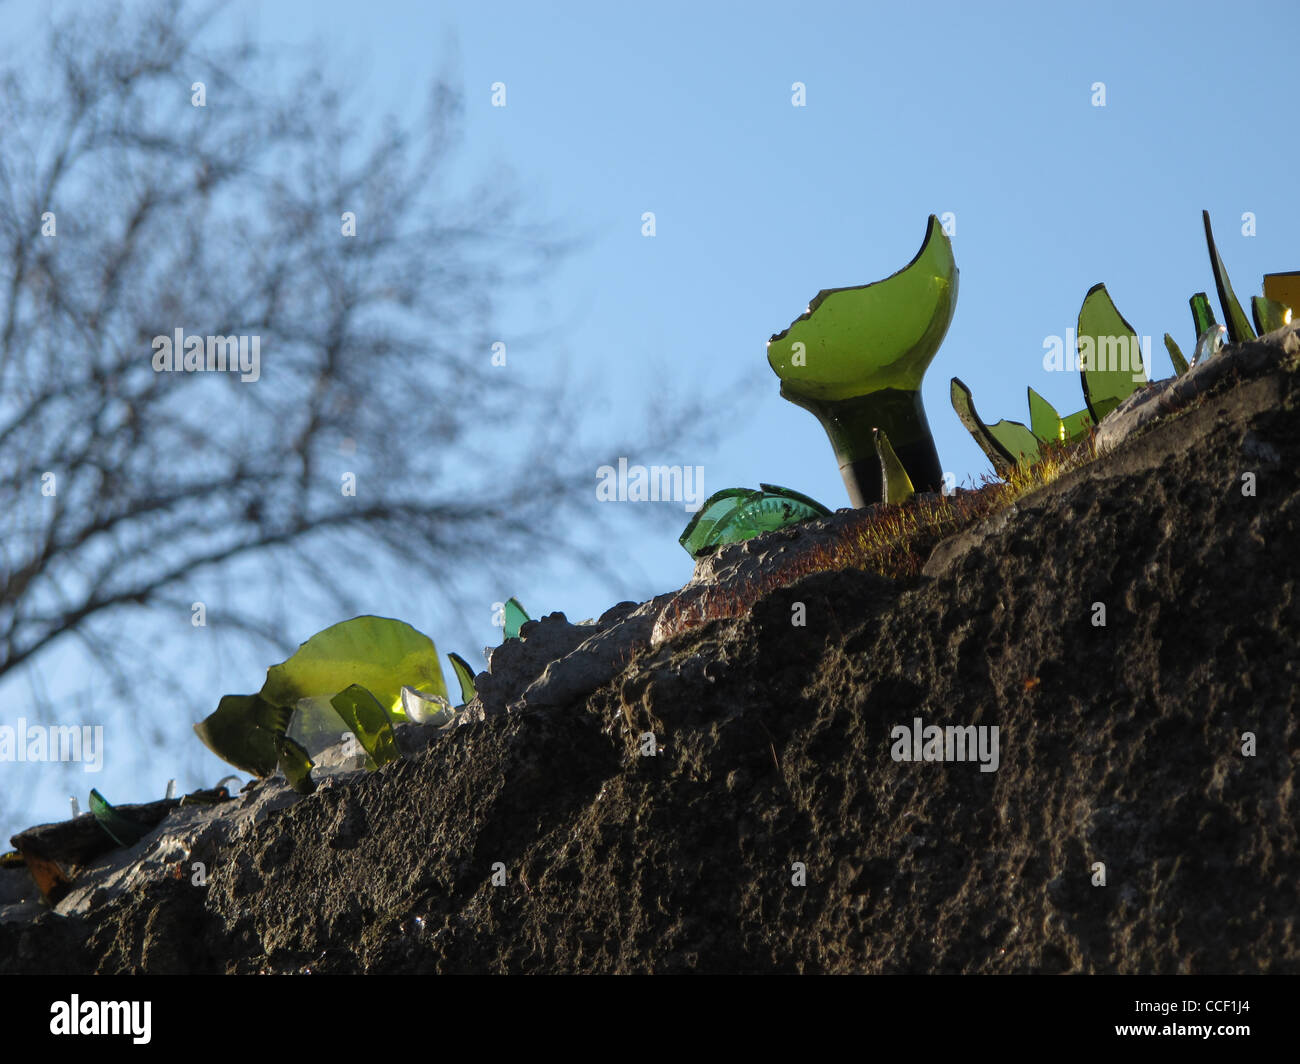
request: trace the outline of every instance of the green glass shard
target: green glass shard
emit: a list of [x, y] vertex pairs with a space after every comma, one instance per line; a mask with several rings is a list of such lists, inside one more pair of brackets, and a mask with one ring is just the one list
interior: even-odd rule
[[736, 542], [812, 518], [828, 515], [830, 511], [819, 503], [799, 493], [776, 486], [764, 486], [762, 490], [752, 492], [729, 516], [722, 527], [715, 529], [715, 543]]
[[887, 436], [883, 431], [875, 430], [875, 443], [882, 467], [882, 502], [893, 505], [903, 504], [915, 494], [914, 489], [906, 471], [894, 452]]
[[1205, 332], [1217, 323], [1213, 310], [1206, 293], [1200, 292], [1193, 295], [1189, 301], [1194, 321], [1195, 336], [1199, 339]]
[[227, 695], [221, 698], [217, 709], [205, 719], [193, 726], [203, 743], [219, 757], [238, 768], [262, 778], [273, 775], [279, 760], [278, 741], [286, 733], [293, 711], [291, 706], [273, 706], [259, 695], [249, 695]]
[[1040, 457], [1039, 441], [1029, 428], [1022, 423], [1003, 419], [988, 428], [1008, 454], [1014, 455], [1018, 465], [1024, 466], [1032, 465]]
[[1221, 307], [1223, 311], [1230, 341], [1234, 343], [1239, 343], [1255, 339], [1255, 334], [1233, 291], [1225, 268], [1214, 240], [1208, 211], [1203, 211], [1203, 219], [1207, 245]]
[[[512, 597], [506, 601], [504, 608], [504, 639], [518, 638], [522, 625], [531, 619], [516, 598]], [[442, 693], [446, 697], [445, 689]]]
[[1136, 332], [1118, 311], [1103, 284], [1096, 284], [1088, 291], [1079, 314], [1077, 336], [1080, 370], [1085, 401], [1094, 419], [1098, 423], [1148, 379]]
[[751, 489], [732, 488], [720, 490], [709, 497], [689, 522], [678, 541], [691, 557], [696, 557], [703, 549], [717, 542], [714, 538], [715, 530], [726, 522], [737, 508], [754, 494]]
[[776, 485], [763, 484], [759, 490], [733, 488], [720, 490], [710, 497], [688, 524], [678, 541], [693, 558], [710, 547], [746, 540], [763, 533], [816, 517], [827, 516], [830, 512], [826, 507], [805, 495]]
[[[446, 693], [436, 649], [431, 639], [401, 621], [365, 615], [329, 627], [306, 641], [290, 659], [269, 669], [262, 690], [256, 695], [222, 697], [217, 710], [194, 728], [206, 745], [224, 760], [259, 777], [270, 776], [288, 757], [289, 770], [295, 773], [308, 772], [295, 751], [308, 741], [322, 748], [336, 741], [338, 715], [329, 700], [355, 683], [367, 689], [395, 719], [406, 720], [400, 693], [404, 686], [445, 699]], [[292, 745], [281, 742], [292, 730]]]
[[399, 755], [391, 720], [388, 713], [370, 691], [355, 683], [331, 698], [330, 704], [366, 751], [368, 756], [367, 767], [372, 769], [397, 759]]
[[1252, 297], [1252, 312], [1256, 328], [1260, 335], [1282, 328], [1290, 323], [1291, 313], [1289, 307], [1265, 297]]
[[1028, 390], [1028, 401], [1030, 412], [1030, 426], [1034, 435], [1043, 442], [1051, 442], [1063, 440], [1065, 436], [1062, 420], [1053, 406], [1030, 386]]
[[1092, 428], [1095, 423], [1090, 412], [1086, 408], [1072, 414], [1062, 417], [1063, 440], [1072, 441], [1085, 435]]
[[759, 482], [761, 491], [772, 495], [781, 496], [796, 501], [821, 516], [830, 516], [830, 510], [819, 502], [804, 494], [791, 489], [776, 485]]
[[1166, 333], [1164, 336], [1164, 342], [1170, 357], [1171, 361], [1177, 375], [1181, 376], [1186, 373], [1189, 367], [1187, 362], [1178, 346], [1170, 334]]
[[950, 385], [950, 397], [953, 408], [964, 426], [987, 456], [999, 475], [1004, 475], [1017, 465], [1015, 457], [1004, 449], [977, 414], [973, 405], [973, 398], [969, 388], [958, 378], [952, 377]]
[[909, 265], [886, 279], [865, 285], [823, 290], [810, 302], [807, 311], [768, 342], [768, 362], [781, 381], [781, 396], [815, 414], [827, 432], [853, 505], [859, 508], [881, 497], [880, 465], [871, 434], [876, 427], [887, 434], [912, 481], [925, 491], [939, 491], [943, 475], [921, 401], [921, 382], [947, 331], [956, 303], [959, 277], [950, 243], [937, 218], [931, 214], [924, 243]]
[[1038, 457], [1038, 439], [1023, 423], [1003, 420], [992, 426], [986, 425], [979, 417], [974, 407], [971, 391], [955, 376], [951, 382], [950, 396], [952, 404], [960, 419], [989, 459], [998, 475], [1005, 477], [1019, 465], [1031, 465]]
[[305, 748], [287, 735], [278, 740], [278, 767], [294, 790], [299, 793], [312, 794], [317, 786], [310, 776], [314, 764]]
[[132, 846], [156, 827], [157, 821], [146, 824], [115, 808], [96, 790], [92, 789], [90, 793], [90, 811], [99, 825], [119, 846], [126, 847]]
[[269, 669], [261, 696], [271, 704], [293, 706], [299, 710], [292, 732], [301, 739], [315, 732], [332, 736], [338, 731], [329, 699], [354, 683], [366, 688], [397, 720], [405, 720], [400, 689], [406, 685], [424, 693], [448, 696], [434, 641], [404, 622], [368, 615], [335, 624], [310, 637], [290, 659]]
[[450, 653], [449, 656], [461, 690], [461, 704], [467, 704], [476, 697], [476, 690], [474, 680], [474, 672], [465, 660], [456, 653]]

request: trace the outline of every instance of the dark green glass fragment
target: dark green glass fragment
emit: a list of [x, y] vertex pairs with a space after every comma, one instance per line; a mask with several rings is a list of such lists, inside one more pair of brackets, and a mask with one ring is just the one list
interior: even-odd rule
[[1206, 293], [1200, 292], [1192, 296], [1189, 301], [1194, 321], [1195, 336], [1199, 339], [1206, 331], [1217, 324], [1213, 309]]
[[312, 794], [317, 786], [310, 775], [314, 764], [305, 748], [287, 735], [278, 740], [278, 767], [294, 790], [302, 794]]
[[1203, 211], [1203, 219], [1207, 245], [1221, 308], [1225, 315], [1225, 322], [1231, 343], [1240, 343], [1256, 338], [1254, 331], [1234, 293], [1214, 240], [1208, 211]]
[[1148, 379], [1136, 332], [1118, 311], [1103, 284], [1096, 284], [1088, 291], [1079, 314], [1077, 333], [1080, 370], [1085, 401], [1097, 424]]
[[914, 495], [914, 489], [906, 471], [894, 452], [887, 436], [883, 431], [875, 430], [875, 443], [882, 469], [882, 503], [896, 505], [904, 503]]
[[1177, 375], [1181, 376], [1186, 373], [1189, 367], [1187, 362], [1178, 346], [1170, 334], [1166, 333], [1164, 336], [1164, 342], [1170, 357], [1173, 366]]
[[332, 697], [329, 702], [368, 754], [367, 768], [374, 769], [399, 757], [390, 716], [373, 694], [363, 686], [354, 684]]
[[803, 494], [775, 485], [761, 484], [761, 490], [743, 489], [723, 489], [710, 497], [688, 524], [678, 541], [693, 558], [710, 547], [747, 540], [764, 532], [771, 531], [805, 520], [828, 515], [830, 511], [823, 505]]
[[1291, 315], [1290, 310], [1287, 306], [1267, 298], [1257, 296], [1252, 298], [1252, 312], [1256, 328], [1260, 335], [1282, 328], [1289, 323]]
[[955, 376], [951, 382], [950, 395], [952, 404], [960, 419], [989, 459], [998, 475], [1005, 477], [1019, 465], [1030, 465], [1039, 458], [1038, 439], [1031, 430], [1022, 423], [1003, 420], [991, 426], [984, 424], [975, 410], [970, 389]]
[[450, 653], [449, 656], [460, 687], [462, 704], [467, 704], [476, 697], [476, 690], [474, 680], [474, 672], [465, 660], [456, 653]]
[[90, 811], [99, 825], [119, 846], [126, 847], [133, 845], [155, 828], [159, 820], [144, 822], [117, 809], [107, 802], [97, 790], [92, 789], [90, 793]]
[[516, 598], [512, 597], [507, 600], [504, 609], [504, 639], [518, 638], [522, 625], [531, 619]]
[[194, 725], [194, 729], [206, 746], [218, 756], [240, 769], [260, 777], [267, 777], [275, 772], [279, 759], [278, 741], [287, 731], [294, 710], [288, 706], [274, 706], [258, 694], [244, 696], [228, 695], [222, 697], [216, 710], [202, 721]]
[[781, 382], [781, 396], [815, 414], [829, 435], [852, 504], [859, 508], [881, 497], [881, 465], [874, 448], [873, 429], [885, 431], [913, 483], [925, 491], [939, 491], [943, 474], [921, 402], [921, 382], [947, 331], [956, 303], [959, 277], [950, 243], [937, 218], [931, 214], [922, 248], [908, 265], [886, 279], [865, 285], [822, 290], [810, 303], [806, 312], [768, 342], [768, 361]]

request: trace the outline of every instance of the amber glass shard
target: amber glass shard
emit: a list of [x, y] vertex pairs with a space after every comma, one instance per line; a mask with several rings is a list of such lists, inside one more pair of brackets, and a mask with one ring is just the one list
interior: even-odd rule
[[1300, 311], [1300, 272], [1283, 272], [1263, 275], [1263, 291], [1264, 297], [1291, 309], [1293, 316]]

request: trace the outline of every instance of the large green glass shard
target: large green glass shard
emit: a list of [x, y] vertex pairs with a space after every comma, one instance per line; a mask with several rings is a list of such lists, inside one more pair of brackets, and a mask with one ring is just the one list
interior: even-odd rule
[[474, 672], [465, 660], [456, 653], [450, 653], [449, 656], [460, 687], [462, 704], [467, 704], [476, 697], [476, 689], [474, 681]]
[[904, 468], [894, 452], [886, 434], [876, 429], [875, 436], [876, 449], [880, 457], [883, 484], [881, 501], [886, 504], [897, 505], [904, 503], [914, 495], [914, 488]]
[[991, 426], [985, 424], [975, 411], [970, 390], [955, 376], [951, 382], [950, 396], [953, 406], [963, 424], [989, 458], [996, 472], [1005, 477], [1019, 465], [1031, 465], [1038, 457], [1038, 440], [1030, 429], [1021, 423], [1003, 420]]
[[119, 846], [126, 847], [133, 845], [155, 828], [159, 821], [144, 822], [117, 809], [107, 802], [97, 790], [92, 789], [90, 793], [90, 810], [99, 825]]
[[1257, 296], [1252, 298], [1252, 312], [1256, 328], [1260, 335], [1282, 328], [1291, 322], [1291, 309], [1285, 305], [1267, 298]]
[[1166, 333], [1164, 337], [1164, 342], [1176, 374], [1180, 376], [1186, 373], [1189, 367], [1187, 362], [1180, 349], [1170, 334]]
[[1098, 423], [1148, 379], [1136, 332], [1118, 311], [1103, 284], [1096, 284], [1088, 291], [1079, 314], [1077, 336], [1080, 370], [1085, 401], [1094, 419]]
[[[516, 598], [510, 597], [504, 605], [504, 639], [518, 638], [523, 625], [531, 619]], [[441, 692], [445, 699], [446, 694], [445, 690]]]
[[372, 769], [397, 759], [399, 755], [391, 720], [388, 713], [371, 692], [359, 685], [354, 684], [332, 697], [330, 703], [343, 721], [355, 736], [368, 755], [367, 767]]
[[1294, 316], [1300, 309], [1300, 272], [1283, 272], [1263, 275], [1263, 293], [1265, 298], [1289, 308]]
[[1199, 339], [1206, 331], [1217, 324], [1215, 316], [1207, 294], [1203, 292], [1195, 293], [1189, 300], [1189, 303], [1194, 321], [1195, 336]]
[[1208, 211], [1203, 211], [1203, 219], [1207, 245], [1221, 308], [1224, 314], [1229, 338], [1232, 343], [1239, 343], [1255, 339], [1255, 334], [1233, 291], [1226, 270], [1217, 249], [1213, 235]]
[[278, 742], [286, 733], [293, 710], [291, 706], [274, 706], [258, 695], [227, 695], [222, 697], [216, 710], [202, 721], [193, 726], [203, 743], [219, 757], [238, 768], [262, 778], [272, 775], [276, 770], [279, 758]]
[[1030, 426], [1035, 436], [1043, 442], [1057, 442], [1065, 438], [1062, 420], [1054, 407], [1030, 386], [1028, 390], [1028, 401], [1030, 412]]
[[[397, 720], [405, 719], [401, 701], [401, 688], [405, 685], [426, 693], [448, 697], [436, 648], [432, 640], [403, 621], [373, 616], [361, 616], [326, 628], [303, 643], [290, 659], [269, 669], [261, 695], [268, 703], [297, 707], [300, 717], [318, 717], [328, 733], [338, 731], [329, 699], [354, 683], [366, 688]], [[294, 720], [295, 735], [303, 721]]]
[[768, 362], [781, 381], [781, 396], [813, 413], [821, 422], [832, 444], [852, 505], [860, 507], [881, 498], [880, 465], [871, 434], [876, 427], [887, 434], [913, 483], [921, 490], [939, 491], [943, 475], [921, 401], [921, 382], [947, 331], [956, 303], [959, 277], [950, 243], [937, 218], [931, 214], [924, 243], [909, 265], [886, 279], [865, 285], [822, 290], [810, 303], [806, 312], [768, 342]]
[[310, 785], [310, 758], [302, 742], [329, 745], [338, 738], [338, 713], [330, 703], [334, 696], [356, 683], [367, 690], [394, 719], [406, 720], [400, 693], [407, 686], [432, 697], [447, 698], [436, 648], [430, 639], [402, 621], [364, 615], [329, 627], [306, 641], [290, 659], [269, 669], [262, 690], [255, 696], [223, 696], [216, 711], [194, 727], [205, 744], [227, 762], [263, 778], [278, 768], [303, 788]]
[[805, 520], [829, 515], [830, 511], [823, 505], [803, 494], [776, 485], [762, 484], [761, 490], [743, 489], [725, 489], [712, 495], [687, 526], [678, 541], [692, 557], [697, 557], [705, 549], [724, 544], [737, 542]]

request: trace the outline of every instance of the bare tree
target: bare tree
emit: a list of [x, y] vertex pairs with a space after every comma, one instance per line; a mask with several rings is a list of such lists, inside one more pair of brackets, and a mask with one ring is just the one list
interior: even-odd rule
[[[568, 518], [593, 516], [593, 470], [626, 442], [575, 455], [573, 417], [583, 407], [561, 376], [539, 378], [492, 362], [500, 299], [543, 276], [570, 247], [546, 229], [521, 224], [517, 192], [496, 177], [457, 197], [444, 181], [462, 120], [462, 99], [445, 80], [433, 84], [423, 122], [413, 129], [352, 113], [321, 74], [273, 75], [274, 61], [252, 44], [205, 46], [206, 15], [171, 2], [53, 26], [45, 59], [0, 74], [0, 676], [37, 665], [60, 640], [80, 639], [108, 670], [122, 667], [117, 638], [130, 612], [162, 610], [188, 619], [196, 578], [231, 575], [262, 591], [209, 604], [209, 622], [288, 649], [306, 634], [285, 625], [283, 588], [308, 586], [347, 606], [349, 564], [368, 570], [378, 556], [433, 581], [472, 561], [506, 566], [529, 554], [557, 549], [600, 554], [570, 534]], [[693, 413], [656, 411], [657, 444], [679, 440]], [[185, 338], [203, 342], [203, 371], [185, 371]]]

